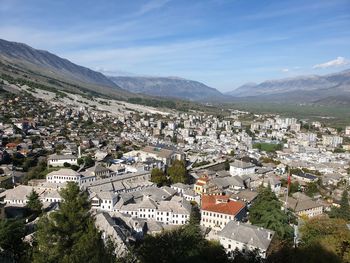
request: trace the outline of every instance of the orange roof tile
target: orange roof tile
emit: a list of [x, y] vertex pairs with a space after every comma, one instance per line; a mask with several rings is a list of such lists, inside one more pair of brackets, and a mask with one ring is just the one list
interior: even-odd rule
[[[204, 210], [219, 213], [231, 215], [235, 215], [239, 213], [245, 206], [244, 202], [229, 200], [229, 196], [219, 195], [203, 195], [202, 198], [202, 210]], [[217, 200], [223, 200], [226, 202], [221, 203], [217, 203]]]

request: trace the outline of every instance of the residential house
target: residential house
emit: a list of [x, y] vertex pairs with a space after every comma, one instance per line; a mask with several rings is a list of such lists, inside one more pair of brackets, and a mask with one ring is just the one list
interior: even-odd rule
[[220, 244], [224, 247], [225, 251], [229, 254], [233, 253], [237, 249], [243, 253], [243, 254], [249, 251], [258, 251], [261, 258], [266, 258], [268, 249], [274, 236], [275, 232], [271, 230], [256, 226], [250, 224], [233, 221], [229, 221], [226, 225], [218, 234]]
[[201, 206], [201, 225], [205, 227], [209, 227], [215, 230], [219, 230], [223, 229], [228, 222], [232, 220], [242, 220], [246, 214], [246, 206], [243, 202], [232, 199], [228, 196], [222, 195], [202, 195]]
[[230, 163], [230, 169], [229, 171], [232, 176], [236, 176], [234, 175], [241, 176], [255, 173], [255, 165], [251, 163], [244, 162], [240, 160], [235, 160], [234, 162]]
[[55, 167], [63, 167], [65, 162], [71, 165], [77, 165], [77, 157], [73, 155], [62, 155], [52, 154], [54, 155], [49, 155], [47, 160], [47, 164], [50, 168], [50, 166]]

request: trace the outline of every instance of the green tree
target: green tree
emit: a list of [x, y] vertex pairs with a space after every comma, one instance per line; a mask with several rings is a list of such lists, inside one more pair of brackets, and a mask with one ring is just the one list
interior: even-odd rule
[[40, 214], [43, 206], [42, 202], [40, 201], [38, 193], [33, 190], [32, 190], [28, 197], [28, 204], [27, 202], [26, 206], [31, 212], [32, 213], [38, 215]]
[[188, 178], [186, 169], [185, 164], [183, 161], [175, 160], [172, 165], [167, 170], [167, 172], [170, 178], [172, 184], [173, 183], [186, 183], [188, 182]]
[[249, 220], [252, 224], [276, 231], [277, 236], [282, 239], [290, 239], [293, 234], [293, 228], [289, 224], [290, 220], [288, 216], [285, 212], [281, 210], [282, 204], [277, 198], [270, 188], [265, 188], [263, 187], [259, 189], [259, 193], [257, 199], [250, 208], [249, 213]]
[[86, 167], [90, 167], [94, 166], [95, 162], [89, 154], [88, 156], [84, 157], [85, 168]]
[[316, 183], [310, 182], [312, 183], [307, 183], [305, 194], [309, 196], [309, 197], [313, 197], [315, 194], [319, 193], [318, 184]]
[[26, 254], [28, 247], [23, 241], [25, 234], [25, 226], [23, 220], [13, 219], [2, 219], [0, 222], [0, 262], [26, 262]]
[[344, 220], [348, 222], [350, 221], [350, 207], [349, 202], [348, 193], [347, 189], [345, 189], [342, 194], [342, 197], [340, 203], [340, 207], [332, 207], [332, 209], [329, 214], [330, 217], [333, 218], [339, 218]]
[[78, 158], [77, 160], [77, 164], [80, 166], [84, 164], [84, 158]]
[[228, 160], [225, 160], [224, 167], [225, 171], [231, 170], [230, 169], [230, 164]]
[[302, 247], [307, 248], [314, 246], [319, 246], [333, 253], [343, 262], [350, 262], [350, 232], [346, 224], [346, 221], [342, 220], [343, 219], [329, 218], [324, 216], [322, 217], [312, 218], [306, 221], [304, 225], [300, 229], [301, 236], [302, 238], [301, 243]]
[[194, 225], [188, 225], [169, 231], [165, 231], [154, 236], [148, 235], [136, 253], [140, 263], [152, 263], [156, 262], [161, 263], [179, 263], [188, 262], [195, 263], [218, 262], [223, 263], [228, 262], [228, 259], [223, 248], [219, 243], [207, 241], [202, 235], [198, 226]]
[[83, 262], [112, 262], [113, 258], [108, 252], [101, 237], [101, 233], [96, 228], [94, 224], [94, 220], [90, 212], [90, 204], [87, 192], [81, 192], [77, 184], [69, 182], [66, 187], [59, 192], [64, 201], [60, 205], [59, 210], [43, 216], [39, 221], [38, 225], [38, 229], [35, 236], [37, 244], [34, 253], [33, 262], [72, 262], [76, 263]]
[[166, 176], [162, 170], [158, 168], [153, 168], [151, 174], [151, 181], [157, 184], [158, 187], [165, 185], [168, 183], [167, 177]]
[[201, 217], [200, 210], [197, 204], [192, 204], [190, 216], [189, 224], [195, 225], [199, 225], [200, 223]]

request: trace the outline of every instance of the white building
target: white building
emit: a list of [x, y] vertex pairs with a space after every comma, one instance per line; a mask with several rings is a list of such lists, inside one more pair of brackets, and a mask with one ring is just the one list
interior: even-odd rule
[[115, 208], [114, 212], [115, 211], [125, 214], [129, 215], [133, 218], [147, 219], [151, 219], [168, 225], [181, 225], [186, 224], [189, 220], [191, 210], [191, 206], [189, 202], [181, 198], [175, 197], [171, 200], [166, 202], [166, 200], [157, 202], [144, 195], [142, 202], [138, 203], [132, 203], [124, 205], [119, 208]]
[[48, 156], [47, 162], [48, 166], [59, 167], [63, 167], [65, 162], [71, 165], [77, 165], [77, 157], [73, 155], [60, 155], [55, 154]]
[[118, 196], [112, 192], [100, 192], [96, 193], [92, 193], [90, 196], [91, 204], [92, 208], [98, 209], [106, 211], [113, 211], [113, 209], [118, 200]]
[[240, 222], [230, 221], [226, 225], [218, 234], [220, 244], [224, 247], [227, 253], [230, 254], [237, 249], [243, 253], [250, 251], [258, 250], [261, 257], [266, 259], [266, 253], [269, 247], [275, 232], [271, 230]]
[[346, 126], [345, 130], [345, 134], [346, 136], [350, 136], [350, 126]]
[[322, 141], [323, 145], [327, 146], [336, 147], [342, 144], [343, 142], [343, 138], [339, 136], [323, 135], [322, 137]]
[[47, 182], [53, 183], [57, 183], [62, 184], [68, 182], [75, 182], [79, 184], [80, 184], [81, 175], [75, 171], [71, 169], [62, 168], [61, 170], [50, 172], [52, 173], [47, 174], [46, 179]]
[[230, 174], [233, 176], [237, 175], [240, 176], [248, 174], [254, 174], [255, 172], [255, 165], [251, 163], [244, 162], [239, 160], [235, 160], [234, 162], [230, 163]]

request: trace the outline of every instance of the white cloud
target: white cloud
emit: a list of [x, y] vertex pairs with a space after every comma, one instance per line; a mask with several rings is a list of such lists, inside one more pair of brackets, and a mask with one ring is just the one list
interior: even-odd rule
[[323, 63], [314, 65], [313, 68], [316, 69], [320, 69], [332, 67], [336, 67], [343, 66], [349, 64], [349, 61], [343, 57], [337, 57], [336, 59]]
[[171, 0], [153, 0], [140, 7], [140, 9], [134, 14], [137, 15], [137, 16], [145, 14], [152, 11], [156, 9], [160, 9], [161, 8], [169, 2]]
[[289, 72], [289, 69], [287, 68], [283, 68], [281, 71], [285, 73]]

